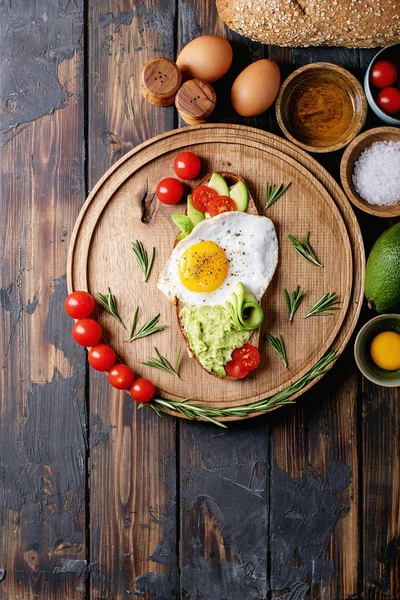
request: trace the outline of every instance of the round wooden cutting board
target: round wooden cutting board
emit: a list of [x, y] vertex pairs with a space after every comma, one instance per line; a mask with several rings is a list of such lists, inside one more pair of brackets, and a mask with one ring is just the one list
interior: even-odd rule
[[[119, 311], [127, 330], [99, 306], [96, 311], [107, 341], [116, 351], [120, 359], [130, 365], [136, 373], [151, 379], [163, 396], [178, 399], [194, 396], [206, 406], [221, 407], [242, 405], [273, 395], [301, 377], [331, 348], [342, 351], [355, 326], [361, 306], [363, 293], [364, 253], [361, 235], [356, 219], [342, 191], [324, 169], [311, 157], [287, 141], [256, 129], [234, 125], [207, 124], [172, 131], [150, 140], [126, 155], [108, 171], [96, 186], [83, 206], [73, 233], [68, 262], [68, 290], [87, 290], [95, 297], [109, 288], [116, 297]], [[173, 213], [185, 211], [185, 205], [165, 206], [156, 199], [155, 190], [160, 179], [173, 175], [173, 158], [182, 150], [190, 150], [201, 156], [203, 167], [201, 176], [210, 171], [230, 171], [244, 178], [261, 214], [273, 219], [279, 239], [279, 265], [263, 300], [265, 314], [260, 343], [261, 365], [243, 381], [225, 381], [209, 375], [186, 352], [182, 352], [180, 372], [181, 379], [141, 364], [149, 356], [154, 356], [154, 346], [172, 362], [180, 346], [186, 347], [177, 322], [175, 308], [157, 288], [157, 277], [169, 258], [178, 232], [170, 217]], [[134, 312], [140, 306], [138, 326], [160, 312], [160, 324], [168, 325], [166, 330], [131, 343], [127, 342]], [[303, 318], [306, 311], [326, 292], [336, 292], [340, 300], [339, 308], [332, 316]], [[288, 239], [288, 233], [302, 239], [308, 230], [312, 246], [325, 268], [314, 267], [299, 257]], [[131, 247], [134, 239], [142, 241], [146, 250], [157, 249], [149, 280], [145, 283]], [[293, 291], [298, 283], [306, 292], [292, 325], [289, 321], [283, 290]], [[289, 191], [265, 212], [265, 187], [267, 182], [274, 184], [292, 182]], [[289, 365], [287, 370], [265, 340], [266, 332], [284, 337]]]

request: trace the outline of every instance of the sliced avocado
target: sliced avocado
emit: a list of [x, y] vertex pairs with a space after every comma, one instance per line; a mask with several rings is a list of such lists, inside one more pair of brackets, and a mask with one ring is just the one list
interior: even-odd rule
[[245, 298], [245, 294], [247, 293], [243, 284], [244, 283], [238, 282], [233, 290], [233, 293], [236, 294], [238, 301], [238, 306], [239, 308], [242, 304]]
[[194, 226], [192, 222], [188, 216], [178, 213], [180, 214], [175, 214], [171, 215], [172, 221], [178, 226], [182, 233], [178, 235], [177, 238], [179, 241], [186, 237], [186, 236], [190, 234]]
[[200, 222], [205, 219], [205, 215], [201, 212], [194, 208], [194, 207], [191, 200], [192, 196], [188, 194], [187, 201], [187, 215], [193, 224], [194, 225], [198, 224]]
[[209, 180], [208, 186], [215, 190], [218, 194], [218, 195], [229, 196], [229, 188], [227, 183], [219, 173], [215, 172], [214, 172], [211, 177], [210, 182]]
[[262, 307], [255, 301], [251, 302], [244, 302], [242, 309], [242, 324], [245, 329], [250, 331], [255, 329], [259, 327], [263, 321], [264, 315]]
[[248, 190], [243, 181], [239, 181], [230, 189], [229, 194], [231, 198], [235, 202], [238, 211], [245, 212], [248, 206], [248, 201], [249, 195]]
[[[242, 329], [241, 324], [238, 319], [238, 314], [234, 305], [234, 304], [229, 301], [225, 301], [225, 307], [229, 313], [232, 320], [238, 329]], [[230, 298], [233, 299], [233, 293]]]

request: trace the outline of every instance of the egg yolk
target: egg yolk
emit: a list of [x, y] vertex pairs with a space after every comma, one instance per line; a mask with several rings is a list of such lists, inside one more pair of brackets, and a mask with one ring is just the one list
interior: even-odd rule
[[219, 288], [226, 278], [228, 271], [228, 261], [224, 250], [216, 243], [212, 241], [203, 241], [189, 247], [180, 257], [178, 266], [180, 279], [183, 285], [189, 290], [195, 292], [211, 292]]
[[393, 331], [387, 331], [379, 334], [373, 339], [370, 350], [372, 359], [377, 366], [385, 370], [392, 371], [400, 369], [400, 335]]

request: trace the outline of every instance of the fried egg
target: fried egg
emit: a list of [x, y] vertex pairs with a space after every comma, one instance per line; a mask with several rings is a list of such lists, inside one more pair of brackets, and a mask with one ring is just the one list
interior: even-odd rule
[[224, 305], [236, 284], [240, 282], [260, 301], [272, 278], [278, 262], [278, 242], [273, 223], [269, 218], [236, 211], [222, 213], [214, 218], [206, 219], [197, 224], [189, 235], [177, 244], [158, 279], [158, 287], [174, 304], [178, 300], [185, 304], [198, 305]]

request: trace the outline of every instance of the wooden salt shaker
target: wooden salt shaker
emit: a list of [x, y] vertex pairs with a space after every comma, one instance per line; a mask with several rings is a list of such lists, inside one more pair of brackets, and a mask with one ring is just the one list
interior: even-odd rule
[[213, 111], [216, 105], [216, 95], [213, 87], [209, 84], [198, 79], [193, 79], [185, 82], [178, 91], [175, 98], [175, 105], [182, 119], [188, 124], [193, 125], [205, 122], [207, 118]]
[[160, 57], [148, 61], [144, 66], [141, 75], [141, 91], [144, 98], [150, 103], [157, 106], [167, 106], [174, 103], [175, 96], [182, 82], [182, 75], [176, 63], [164, 57]]

